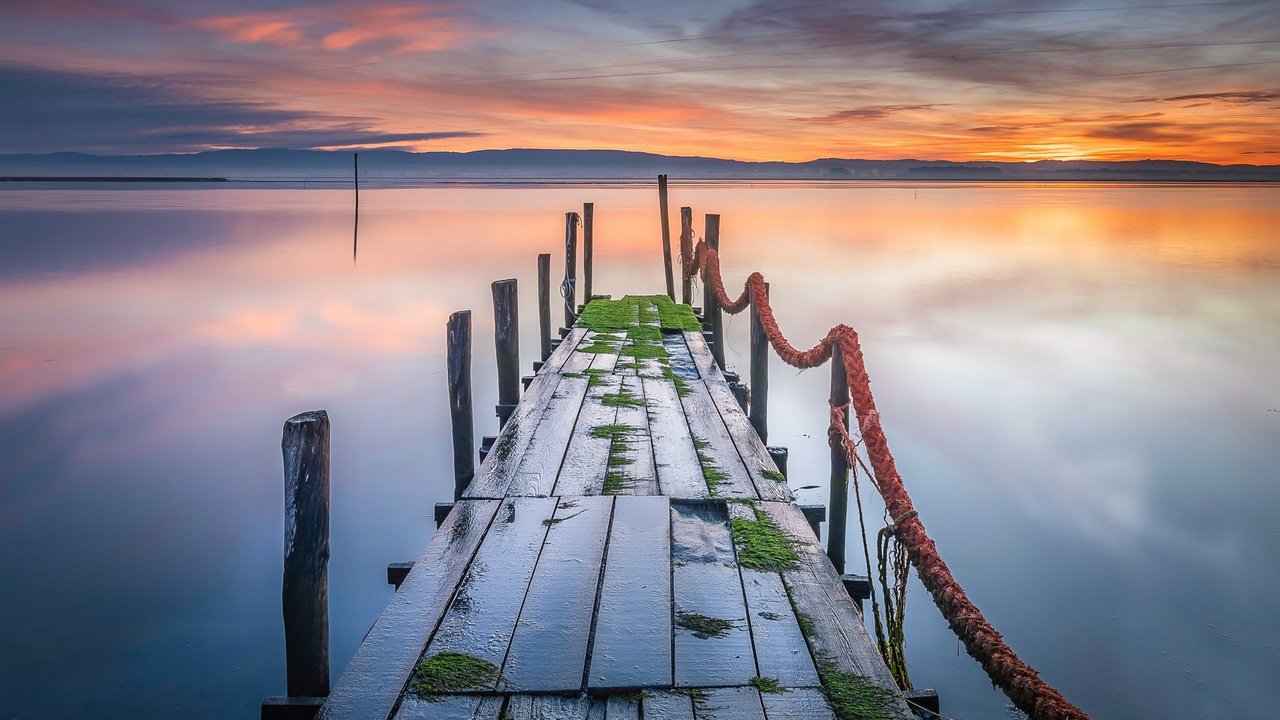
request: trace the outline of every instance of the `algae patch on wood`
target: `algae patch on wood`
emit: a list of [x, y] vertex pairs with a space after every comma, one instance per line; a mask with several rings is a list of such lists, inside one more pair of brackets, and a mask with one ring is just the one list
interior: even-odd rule
[[898, 699], [892, 691], [878, 685], [858, 674], [839, 670], [830, 662], [822, 662], [817, 665], [823, 691], [838, 720], [901, 720], [902, 716], [897, 708]]
[[756, 676], [749, 681], [749, 684], [754, 687], [762, 693], [777, 693], [786, 692], [786, 690], [782, 689], [777, 678], [760, 676]]
[[665, 295], [643, 296], [628, 295], [619, 300], [596, 299], [589, 302], [578, 320], [579, 325], [595, 331], [623, 330], [638, 325], [657, 322], [662, 330], [677, 331], [701, 331], [701, 326], [688, 305], [678, 305]]
[[751, 507], [755, 519], [739, 518], [731, 518], [730, 522], [733, 538], [738, 554], [738, 561], [741, 566], [763, 571], [780, 572], [792, 569], [797, 566], [799, 558], [795, 548], [795, 541], [782, 532], [769, 516], [753, 501], [748, 500], [741, 503]]
[[726, 637], [730, 631], [737, 627], [734, 621], [721, 618], [712, 617], [696, 613], [676, 610], [676, 625], [689, 631], [696, 637], [700, 639], [707, 639], [715, 637]]
[[762, 476], [768, 479], [781, 483], [785, 483], [787, 479], [782, 473], [776, 470], [768, 468], [762, 468], [760, 471]]
[[487, 661], [467, 654], [454, 652], [440, 652], [420, 662], [417, 668], [413, 689], [418, 695], [428, 700], [445, 693], [493, 689], [501, 680], [499, 668]]

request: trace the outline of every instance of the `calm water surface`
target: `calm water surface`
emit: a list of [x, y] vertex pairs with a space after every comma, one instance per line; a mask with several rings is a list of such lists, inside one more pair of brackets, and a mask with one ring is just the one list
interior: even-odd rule
[[[489, 281], [517, 276], [522, 292], [522, 365], [536, 354], [535, 254], [560, 246], [564, 211], [593, 200], [597, 208], [597, 292], [656, 292], [662, 287], [655, 198], [650, 186], [378, 189], [362, 194], [359, 264], [352, 264], [350, 191], [287, 189], [8, 189], [0, 194], [0, 718], [255, 717], [261, 697], [285, 690], [279, 591], [282, 544], [281, 422], [298, 411], [326, 407], [333, 422], [332, 651], [336, 676], [388, 598], [385, 563], [413, 559], [432, 533], [431, 504], [450, 499], [451, 467], [443, 369], [444, 321], [453, 309], [474, 309], [478, 435], [495, 431]], [[1280, 188], [1221, 186], [846, 185], [674, 186], [673, 204], [721, 214], [726, 279], [765, 270], [784, 332], [808, 347], [837, 321], [860, 329], [881, 411], [901, 470], [944, 557], [989, 618], [1044, 676], [1098, 718], [1269, 718], [1280, 677], [1280, 482]], [[938, 688], [951, 718], [1003, 718], [1004, 702], [965, 655], [914, 578], [908, 609], [908, 656], [916, 685]], [[793, 487], [823, 484], [826, 370], [797, 373], [774, 362], [770, 443], [791, 447]], [[728, 320], [729, 363], [745, 370], [747, 322]], [[820, 487], [798, 493], [807, 502], [825, 498]]]

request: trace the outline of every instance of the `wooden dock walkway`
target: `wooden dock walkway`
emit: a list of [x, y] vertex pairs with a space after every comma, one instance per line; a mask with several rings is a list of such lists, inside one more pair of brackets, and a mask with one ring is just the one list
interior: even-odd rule
[[911, 717], [908, 709], [834, 568], [712, 356], [690, 308], [661, 297], [592, 302], [532, 380], [466, 491], [448, 515], [354, 655], [318, 715], [329, 720], [447, 719], [756, 720]]

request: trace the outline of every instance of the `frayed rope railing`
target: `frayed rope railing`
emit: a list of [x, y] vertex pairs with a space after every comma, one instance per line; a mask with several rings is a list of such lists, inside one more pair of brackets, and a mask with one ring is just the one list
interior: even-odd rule
[[[718, 253], [699, 240], [690, 258], [681, 257], [686, 276], [698, 275], [706, 286], [712, 289], [723, 311], [735, 315], [755, 303], [761, 324], [772, 347], [783, 361], [799, 369], [818, 367], [831, 358], [833, 346], [839, 346], [854, 411], [872, 469], [874, 485], [882, 497], [895, 532], [923, 584], [955, 634], [993, 682], [1021, 710], [1033, 720], [1088, 720], [1088, 715], [1065, 699], [1058, 691], [1041, 679], [1037, 671], [1017, 656], [969, 598], [951, 572], [927, 532], [905, 488], [880, 423], [857, 332], [846, 324], [837, 325], [814, 347], [803, 351], [790, 344], [780, 331], [768, 299], [763, 276], [756, 271], [746, 279], [742, 294], [736, 299], [729, 298], [723, 285]], [[851, 467], [858, 463], [856, 444], [843, 424], [848, 405], [830, 407], [830, 443], [843, 451]]]

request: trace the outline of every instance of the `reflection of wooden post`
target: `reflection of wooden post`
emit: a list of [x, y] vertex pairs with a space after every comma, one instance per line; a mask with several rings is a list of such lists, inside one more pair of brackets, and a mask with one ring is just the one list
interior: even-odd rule
[[[848, 463], [842, 447], [833, 444], [830, 453], [831, 464], [827, 554], [838, 572], [843, 573], [845, 566], [846, 523], [848, 512], [847, 483]], [[849, 392], [840, 345], [834, 342], [832, 349], [831, 364], [830, 400], [831, 406], [845, 406], [849, 400]], [[852, 409], [850, 405], [846, 410], [844, 421], [845, 428], [849, 428]]]
[[542, 362], [546, 361], [551, 353], [550, 284], [550, 253], [538, 254], [537, 261], [540, 335], [540, 357]]
[[682, 289], [681, 303], [688, 305], [692, 303], [692, 279], [683, 263], [692, 261], [693, 244], [692, 239], [693, 235], [692, 222], [692, 207], [680, 207], [681, 226], [680, 245], [682, 263], [681, 261]]
[[[723, 318], [718, 297], [711, 286], [711, 282], [704, 282], [704, 318], [709, 325], [712, 336], [711, 349], [717, 364], [722, 371], [725, 367], [723, 328]], [[718, 255], [719, 243], [720, 215], [716, 214], [706, 214], [705, 221], [704, 240], [709, 248], [716, 250]]]
[[565, 328], [572, 327], [575, 321], [576, 299], [575, 287], [576, 279], [576, 265], [577, 229], [579, 217], [576, 212], [567, 212], [566, 217], [565, 246]]
[[[753, 295], [751, 306], [750, 343], [750, 385], [752, 389], [749, 414], [751, 423], [763, 442], [767, 442], [768, 385], [768, 364], [769, 342], [762, 325], [758, 305]], [[769, 284], [765, 283], [765, 300], [767, 300]]]
[[474, 476], [474, 458], [472, 454], [474, 435], [471, 376], [471, 311], [460, 311], [452, 314], [447, 322], [447, 376], [450, 405], [453, 446], [454, 478], [454, 499], [459, 500]]
[[504, 426], [519, 400], [518, 323], [517, 281], [513, 279], [492, 282], [492, 289], [495, 323], [495, 342], [497, 358], [498, 400], [496, 411], [500, 421], [500, 427]]
[[674, 302], [675, 298], [670, 240], [667, 181], [667, 175], [661, 173], [658, 177], [658, 186], [661, 221], [661, 229], [666, 289], [667, 294]]
[[583, 293], [584, 303], [589, 303], [592, 297], [593, 249], [593, 225], [594, 203], [584, 203], [583, 210]]
[[330, 687], [329, 670], [327, 593], [327, 565], [329, 558], [329, 475], [330, 425], [326, 411], [318, 410], [297, 415], [285, 421], [281, 446], [284, 464], [285, 496], [285, 548], [282, 598], [287, 670], [287, 692], [290, 697], [327, 697]]

